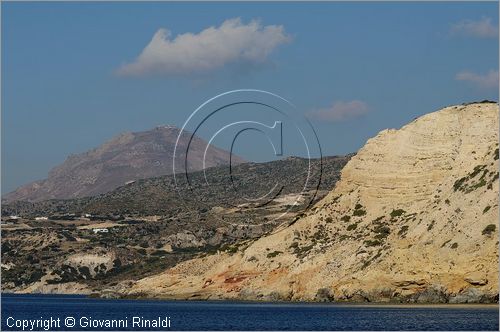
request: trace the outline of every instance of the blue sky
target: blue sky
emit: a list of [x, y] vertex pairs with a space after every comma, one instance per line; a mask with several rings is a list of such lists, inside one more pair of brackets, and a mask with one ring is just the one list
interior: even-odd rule
[[[8, 3], [2, 2], [2, 193], [8, 192], [25, 183], [46, 177], [48, 171], [72, 153], [79, 153], [97, 146], [121, 132], [146, 130], [162, 124], [182, 125], [190, 113], [209, 98], [231, 89], [252, 88], [274, 92], [293, 102], [300, 113], [308, 115], [319, 137], [324, 155], [342, 154], [355, 151], [382, 129], [399, 127], [416, 117], [448, 105], [487, 99], [498, 100], [498, 3], [471, 3], [190, 3]], [[258, 161], [272, 159], [263, 150], [264, 138], [242, 140], [239, 153], [248, 159]], [[151, 54], [132, 70], [128, 70], [161, 27], [169, 30], [168, 42], [152, 48]], [[221, 37], [222, 23], [235, 18], [241, 19], [235, 24], [233, 38]], [[208, 39], [214, 51], [200, 52], [200, 45]], [[193, 33], [195, 38], [176, 43], [176, 36]], [[215, 27], [212, 34], [199, 34], [208, 27]], [[292, 148], [288, 154], [297, 154]]]

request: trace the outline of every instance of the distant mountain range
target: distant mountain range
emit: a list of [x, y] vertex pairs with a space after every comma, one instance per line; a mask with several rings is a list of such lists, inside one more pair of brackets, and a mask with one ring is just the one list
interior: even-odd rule
[[[160, 126], [148, 131], [123, 133], [94, 149], [83, 153], [69, 156], [62, 164], [53, 168], [49, 173], [47, 179], [36, 181], [20, 187], [14, 191], [3, 196], [2, 200], [7, 203], [20, 200], [27, 201], [38, 201], [50, 199], [63, 199], [76, 198], [95, 195], [108, 192], [131, 181], [171, 174], [174, 149], [180, 129], [173, 126]], [[203, 155], [207, 142], [195, 135], [190, 146], [188, 170], [193, 171], [201, 170], [203, 166]], [[206, 167], [210, 167], [224, 165], [229, 163], [229, 152], [212, 146], [208, 149], [205, 161]], [[184, 152], [191, 136], [191, 134], [184, 132], [179, 141], [179, 152]], [[238, 164], [245, 161], [241, 158], [233, 155], [232, 164]], [[183, 170], [183, 165], [179, 164], [179, 168]], [[183, 158], [178, 158], [182, 164]]]
[[[310, 201], [321, 198], [332, 188], [340, 177], [341, 170], [353, 154], [344, 156], [332, 156], [309, 160], [304, 158], [292, 157], [276, 161], [261, 163], [242, 163], [232, 168], [232, 179], [228, 176], [229, 167], [224, 165], [190, 173], [190, 183], [194, 190], [187, 186], [182, 177], [176, 181], [172, 175], [142, 179], [119, 187], [106, 193], [92, 196], [70, 199], [54, 199], [34, 202], [16, 201], [2, 205], [2, 216], [17, 215], [22, 217], [31, 218], [42, 215], [57, 219], [62, 215], [80, 215], [88, 213], [103, 216], [126, 215], [130, 217], [139, 217], [157, 215], [169, 217], [187, 213], [187, 211], [204, 211], [220, 205], [229, 208], [239, 205], [249, 205], [245, 197], [260, 197], [276, 184], [280, 186], [279, 196], [274, 204], [280, 201], [279, 197], [303, 192], [304, 200], [295, 206], [294, 211], [300, 211], [306, 208]], [[243, 215], [235, 214], [237, 224]], [[305, 184], [308, 173], [309, 169], [309, 182]], [[254, 208], [261, 204], [252, 203]], [[234, 186], [234, 190], [228, 190]]]

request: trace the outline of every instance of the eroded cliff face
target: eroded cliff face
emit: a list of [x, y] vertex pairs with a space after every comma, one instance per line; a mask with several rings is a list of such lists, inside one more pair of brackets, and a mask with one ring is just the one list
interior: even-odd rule
[[449, 107], [421, 117], [398, 130], [384, 130], [370, 140], [345, 167], [340, 181], [332, 192], [294, 223], [282, 227], [271, 234], [251, 243], [242, 243], [236, 253], [221, 253], [185, 262], [159, 275], [143, 279], [133, 285], [117, 289], [121, 294], [181, 298], [229, 298], [275, 300], [328, 300], [424, 302], [498, 302], [498, 112], [498, 103], [476, 103]]

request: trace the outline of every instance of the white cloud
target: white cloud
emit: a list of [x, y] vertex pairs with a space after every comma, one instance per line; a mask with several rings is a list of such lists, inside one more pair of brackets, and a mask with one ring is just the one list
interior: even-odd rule
[[483, 38], [493, 38], [498, 36], [498, 26], [493, 24], [491, 18], [484, 17], [479, 20], [463, 20], [451, 26], [451, 33], [454, 34], [469, 36]]
[[368, 113], [369, 109], [366, 103], [358, 100], [355, 100], [347, 102], [340, 101], [336, 102], [331, 106], [327, 108], [318, 109], [309, 111], [306, 115], [310, 118], [318, 120], [334, 122], [346, 120], [346, 119], [358, 117]]
[[253, 20], [247, 24], [242, 23], [238, 17], [224, 21], [219, 27], [209, 27], [197, 34], [189, 33], [180, 34], [172, 39], [171, 33], [165, 29], [159, 29], [135, 61], [121, 66], [116, 72], [121, 75], [138, 76], [150, 74], [186, 74], [205, 73], [231, 63], [248, 63], [257, 64], [264, 63], [269, 55], [277, 46], [288, 42], [292, 39], [285, 31], [283, 26], [274, 25], [262, 26], [259, 21]]
[[462, 81], [466, 81], [471, 83], [481, 88], [498, 88], [499, 84], [499, 74], [498, 70], [491, 70], [485, 74], [480, 74], [469, 71], [462, 71], [456, 75], [456, 79]]

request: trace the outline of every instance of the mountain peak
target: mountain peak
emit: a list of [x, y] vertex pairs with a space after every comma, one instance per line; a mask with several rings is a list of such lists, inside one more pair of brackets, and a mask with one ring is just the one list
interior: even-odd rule
[[[25, 185], [10, 193], [4, 195], [3, 200], [10, 202], [17, 200], [36, 201], [57, 198], [66, 199], [94, 195], [107, 192], [125, 184], [129, 181], [171, 174], [174, 148], [180, 129], [173, 125], [162, 125], [146, 131], [134, 132], [125, 132], [117, 135], [100, 146], [79, 154], [71, 154], [62, 164], [55, 167], [49, 172], [48, 178]], [[208, 143], [195, 135], [191, 143], [192, 152], [189, 157], [189, 171], [201, 170], [203, 166], [203, 152]], [[229, 152], [211, 146], [208, 150], [205, 162], [207, 167], [229, 164]], [[187, 145], [188, 136], [183, 135], [178, 142], [182, 147]], [[233, 155], [232, 162], [237, 164], [244, 161], [240, 158]]]

